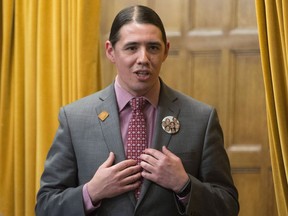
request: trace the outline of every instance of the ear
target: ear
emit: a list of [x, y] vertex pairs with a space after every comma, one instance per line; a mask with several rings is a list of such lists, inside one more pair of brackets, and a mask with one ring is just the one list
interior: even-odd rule
[[108, 40], [105, 42], [106, 56], [112, 63], [115, 63], [114, 54], [114, 49], [110, 41]]
[[166, 44], [165, 51], [163, 61], [163, 63], [166, 59], [168, 55], [170, 47], [170, 43], [168, 40]]

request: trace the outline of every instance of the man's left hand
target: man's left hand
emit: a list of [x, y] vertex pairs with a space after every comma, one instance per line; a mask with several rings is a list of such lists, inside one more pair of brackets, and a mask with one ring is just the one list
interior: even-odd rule
[[177, 193], [182, 189], [189, 179], [188, 175], [185, 170], [182, 163], [180, 158], [167, 149], [164, 145], [162, 148], [162, 152], [155, 149], [150, 149], [152, 148], [145, 149], [144, 153], [140, 157], [142, 161], [140, 165], [143, 169], [142, 174], [143, 177], [156, 183], [163, 187], [170, 189]]

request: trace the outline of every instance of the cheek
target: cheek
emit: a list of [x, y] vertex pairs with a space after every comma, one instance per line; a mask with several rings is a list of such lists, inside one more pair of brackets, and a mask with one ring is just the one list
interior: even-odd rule
[[153, 58], [155, 59], [151, 59], [151, 64], [152, 64], [154, 68], [161, 68], [163, 61], [164, 60], [157, 58]]
[[121, 56], [119, 57], [115, 60], [117, 67], [126, 68], [128, 68], [134, 65], [135, 63], [135, 58], [134, 60], [133, 56]]
[[126, 59], [127, 60], [123, 59], [121, 61], [117, 61], [115, 64], [117, 71], [118, 75], [125, 79], [129, 80], [129, 77], [131, 73], [133, 67], [133, 63], [132, 65], [131, 62]]

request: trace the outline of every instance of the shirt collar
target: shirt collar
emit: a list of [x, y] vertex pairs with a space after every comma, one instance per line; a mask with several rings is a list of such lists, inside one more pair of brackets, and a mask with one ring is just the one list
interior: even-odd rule
[[[118, 74], [115, 79], [114, 87], [115, 89], [116, 97], [120, 113], [123, 110], [126, 105], [134, 96], [127, 91], [123, 88], [121, 86], [118, 79]], [[160, 80], [158, 80], [158, 82], [144, 95], [142, 96], [147, 99], [151, 105], [155, 108], [157, 108], [158, 104], [160, 89]]]

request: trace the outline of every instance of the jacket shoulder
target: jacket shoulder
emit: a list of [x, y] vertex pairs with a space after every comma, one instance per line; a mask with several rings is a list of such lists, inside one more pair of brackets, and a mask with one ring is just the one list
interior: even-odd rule
[[182, 109], [192, 110], [200, 112], [210, 112], [215, 109], [212, 105], [208, 104], [196, 99], [191, 96], [174, 89], [173, 89], [168, 86], [164, 84], [163, 85], [162, 92], [165, 97], [169, 97], [171, 101], [173, 101], [178, 104], [178, 106]]
[[75, 101], [62, 107], [64, 109], [67, 111], [74, 111], [76, 110], [81, 111], [79, 110], [87, 111], [89, 108], [94, 110], [94, 108], [98, 106], [105, 100], [111, 98], [116, 97], [114, 92], [114, 88], [112, 84], [103, 89], [90, 95], [86, 96]]

